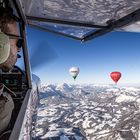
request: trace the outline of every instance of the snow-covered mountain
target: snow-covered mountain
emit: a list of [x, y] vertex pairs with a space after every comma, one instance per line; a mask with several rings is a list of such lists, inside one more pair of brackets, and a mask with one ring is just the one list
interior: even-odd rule
[[40, 104], [38, 108], [36, 127], [35, 137], [40, 139], [55, 140], [116, 140], [140, 140], [140, 88], [128, 87], [116, 87], [112, 85], [69, 85], [65, 83], [61, 85], [54, 84], [56, 85], [49, 85], [42, 87], [42, 90], [40, 94]]

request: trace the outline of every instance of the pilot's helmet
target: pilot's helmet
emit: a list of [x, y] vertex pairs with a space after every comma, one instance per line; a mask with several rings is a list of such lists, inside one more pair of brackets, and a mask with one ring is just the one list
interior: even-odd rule
[[8, 58], [10, 53], [10, 45], [9, 36], [8, 36], [2, 32], [0, 30], [0, 64], [4, 63]]

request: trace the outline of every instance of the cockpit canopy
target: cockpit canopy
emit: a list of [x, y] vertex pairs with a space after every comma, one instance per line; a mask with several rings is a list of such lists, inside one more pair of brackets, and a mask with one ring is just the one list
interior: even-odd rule
[[114, 30], [121, 31], [130, 31], [139, 32], [140, 30], [140, 0], [85, 0], [33, 0], [20, 0], [20, 3], [26, 17], [28, 21], [28, 24], [34, 27], [36, 27], [49, 31], [63, 35], [65, 35], [72, 38], [78, 39], [82, 41], [86, 41], [94, 38]]

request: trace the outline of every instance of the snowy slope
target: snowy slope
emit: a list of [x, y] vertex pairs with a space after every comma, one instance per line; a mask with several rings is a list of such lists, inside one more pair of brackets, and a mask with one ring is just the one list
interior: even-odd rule
[[49, 85], [42, 87], [42, 90], [40, 94], [40, 105], [38, 106], [38, 110], [36, 126], [36, 130], [35, 137], [40, 139], [55, 140], [116, 140], [134, 140], [132, 139], [139, 140], [140, 138], [140, 130], [139, 132], [140, 124], [140, 88], [128, 87], [123, 87], [119, 88], [109, 85], [69, 85], [65, 83], [61, 85]]

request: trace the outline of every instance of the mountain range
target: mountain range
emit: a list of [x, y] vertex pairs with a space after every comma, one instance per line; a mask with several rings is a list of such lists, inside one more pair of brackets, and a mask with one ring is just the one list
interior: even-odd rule
[[63, 84], [56, 84], [46, 85], [41, 88], [41, 91], [39, 96], [40, 100], [37, 113], [36, 131], [35, 136], [36, 138], [48, 140], [134, 140], [140, 140], [140, 87], [129, 87], [125, 86], [120, 87], [113, 85], [98, 85], [93, 84], [73, 85], [69, 85], [65, 83]]

